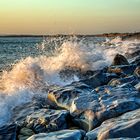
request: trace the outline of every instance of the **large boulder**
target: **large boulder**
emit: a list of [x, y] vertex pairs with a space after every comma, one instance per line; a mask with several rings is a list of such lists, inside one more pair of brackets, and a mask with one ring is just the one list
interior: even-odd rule
[[36, 111], [30, 115], [26, 117], [25, 124], [26, 127], [31, 129], [36, 133], [40, 133], [47, 132], [56, 131], [60, 130], [65, 129], [68, 127], [67, 124], [67, 119], [69, 112], [65, 110], [59, 110], [45, 109], [41, 109]]
[[92, 76], [86, 79], [81, 80], [79, 81], [88, 85], [94, 89], [94, 88], [105, 85], [111, 80], [114, 78], [118, 78], [119, 77], [115, 74], [108, 73], [104, 73], [101, 71]]
[[42, 108], [49, 108], [50, 106], [49, 107], [49, 103], [45, 98], [41, 99], [43, 98], [37, 98], [39, 99], [34, 98], [32, 101], [32, 102], [27, 103], [19, 105], [20, 106], [16, 106], [13, 110], [13, 114], [12, 112], [11, 120], [9, 121], [14, 122], [16, 122], [18, 126], [22, 127], [23, 124], [26, 118], [26, 116], [28, 116], [34, 112]]
[[[75, 88], [75, 86], [68, 86], [48, 93], [48, 98], [53, 102], [54, 102], [57, 107], [65, 108], [65, 109], [69, 110], [72, 117], [72, 120], [74, 124], [84, 130], [89, 131], [95, 128], [101, 124], [104, 120], [114, 117], [118, 116], [128, 111], [134, 110], [140, 107], [140, 100], [139, 102], [140, 95], [136, 89], [132, 86], [124, 87], [117, 87], [105, 86], [99, 87], [94, 90], [89, 89], [86, 85], [84, 85], [79, 88]], [[82, 87], [83, 89], [80, 88]]]
[[10, 124], [8, 125], [7, 123], [7, 125], [0, 127], [0, 140], [16, 140], [16, 136], [17, 126], [16, 124]]
[[49, 133], [43, 133], [34, 135], [27, 139], [28, 140], [82, 140], [84, 135], [85, 135], [84, 131], [76, 130], [60, 130], [62, 131], [58, 131]]
[[110, 118], [116, 117], [126, 112], [134, 110], [140, 107], [140, 95], [136, 89], [131, 87], [130, 88], [126, 87], [123, 88], [119, 87], [111, 88], [113, 87], [108, 87], [108, 88], [105, 86], [104, 90], [102, 90], [98, 92], [93, 91], [93, 92], [89, 94], [85, 94], [76, 98], [77, 99], [73, 100], [70, 110], [71, 115], [73, 116], [73, 120], [74, 124], [87, 131], [89, 131], [95, 128], [101, 124], [104, 121]]
[[140, 109], [126, 113], [119, 117], [107, 120], [102, 123], [102, 125], [95, 129], [91, 131], [86, 134], [86, 140], [97, 140], [114, 139], [114, 140], [117, 139], [122, 138], [122, 140], [127, 139], [129, 140], [131, 138], [134, 140], [134, 138], [136, 138], [140, 136]]
[[114, 65], [129, 65], [129, 63], [125, 57], [124, 56], [120, 54], [116, 54], [116, 56], [115, 56], [113, 61], [112, 64], [112, 65], [116, 66]]
[[92, 89], [87, 85], [79, 82], [74, 82], [76, 83], [72, 83], [71, 85], [63, 87], [53, 89], [48, 92], [48, 98], [53, 104], [54, 102], [54, 107], [57, 106], [56, 108], [63, 108], [69, 110], [71, 105], [72, 101], [79, 96], [84, 94], [86, 93], [90, 93]]

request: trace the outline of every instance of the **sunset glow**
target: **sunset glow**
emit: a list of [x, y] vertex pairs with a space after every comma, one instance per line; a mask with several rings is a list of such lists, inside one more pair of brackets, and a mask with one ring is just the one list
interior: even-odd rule
[[138, 31], [140, 28], [139, 26], [140, 22], [140, 0], [0, 0], [0, 34], [69, 34], [73, 33], [78, 34], [91, 34], [109, 32], [131, 32]]

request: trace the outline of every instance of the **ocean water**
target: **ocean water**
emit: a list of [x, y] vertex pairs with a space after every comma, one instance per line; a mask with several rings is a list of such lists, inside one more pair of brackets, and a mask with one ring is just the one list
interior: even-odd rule
[[[85, 71], [90, 70], [99, 70], [111, 64], [115, 55], [118, 53], [124, 55], [131, 62], [138, 55], [131, 57], [133, 53], [140, 49], [140, 42], [136, 40], [127, 41], [122, 41], [119, 37], [114, 39], [91, 37], [77, 37], [72, 37], [12, 37], [0, 37], [0, 126], [5, 125], [3, 124], [8, 123], [11, 118], [13, 108], [27, 102], [32, 102], [32, 98], [35, 96], [46, 96], [47, 93], [45, 89], [52, 85], [64, 86], [71, 83], [71, 82], [80, 80], [78, 76], [72, 72], [75, 70]], [[67, 69], [73, 71], [70, 73], [64, 73], [62, 72]]]

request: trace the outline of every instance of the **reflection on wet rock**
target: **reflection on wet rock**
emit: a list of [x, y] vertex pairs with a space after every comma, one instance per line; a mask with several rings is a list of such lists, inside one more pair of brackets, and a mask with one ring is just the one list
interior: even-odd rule
[[48, 132], [60, 130], [68, 128], [67, 127], [67, 123], [68, 111], [62, 110], [57, 110], [45, 109], [41, 109], [37, 111], [36, 111], [30, 115], [28, 116], [27, 117], [25, 121], [26, 127], [30, 128], [31, 129], [36, 133]]
[[84, 131], [76, 130], [64, 130], [55, 132], [47, 133], [42, 133], [35, 135], [34, 135], [27, 139], [28, 140], [82, 140], [84, 135], [85, 135], [85, 132]]
[[95, 129], [91, 131], [86, 134], [86, 139], [89, 140], [94, 140], [98, 139], [101, 140], [110, 139], [114, 138], [114, 140], [117, 139], [122, 138], [122, 140], [132, 138], [132, 140], [134, 140], [134, 138], [136, 138], [140, 136], [140, 109], [126, 113], [119, 117], [111, 119], [108, 120], [103, 122], [102, 125]]

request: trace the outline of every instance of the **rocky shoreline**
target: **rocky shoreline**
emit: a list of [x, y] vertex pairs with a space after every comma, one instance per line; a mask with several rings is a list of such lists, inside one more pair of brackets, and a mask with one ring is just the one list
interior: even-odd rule
[[63, 87], [53, 86], [47, 89], [46, 90], [46, 98], [39, 97], [38, 99], [34, 98], [32, 103], [27, 103], [21, 106], [14, 108], [11, 123], [1, 127], [0, 130], [0, 140], [43, 140], [95, 140], [116, 139], [120, 140], [127, 139], [129, 140], [140, 139], [140, 56], [137, 57], [137, 59], [130, 63], [127, 60], [123, 55], [117, 54], [114, 58], [112, 65], [103, 69], [99, 71], [88, 71], [83, 74], [80, 72], [81, 80], [79, 81]]

